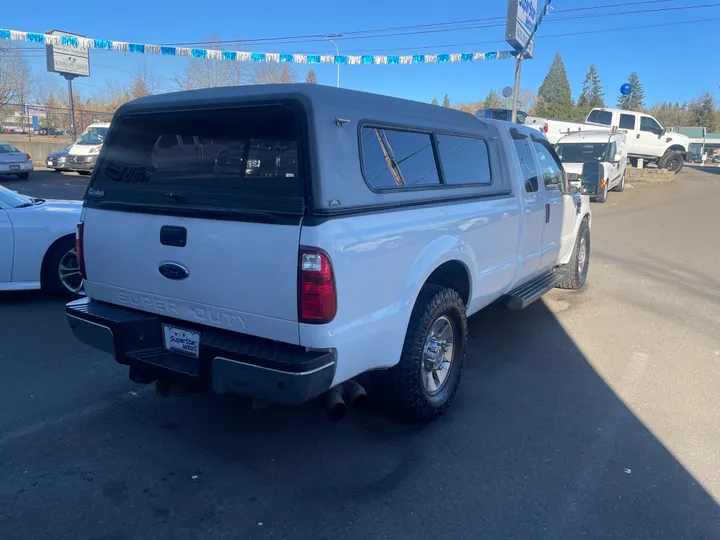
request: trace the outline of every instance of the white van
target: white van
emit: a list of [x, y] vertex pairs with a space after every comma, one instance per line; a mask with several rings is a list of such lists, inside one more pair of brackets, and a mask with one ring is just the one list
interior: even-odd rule
[[93, 169], [106, 136], [110, 125], [109, 123], [94, 123], [89, 125], [79, 138], [70, 148], [66, 163], [68, 168], [81, 174], [89, 175]]
[[[562, 162], [568, 177], [568, 182], [582, 193], [590, 195], [592, 200], [603, 203], [607, 200], [608, 192], [612, 190], [619, 192], [624, 191], [626, 179], [627, 155], [628, 148], [626, 135], [623, 131], [610, 130], [606, 131], [577, 132], [561, 137], [556, 146], [556, 150]], [[598, 164], [602, 170], [597, 174], [597, 179], [583, 178], [583, 165], [588, 164]]]

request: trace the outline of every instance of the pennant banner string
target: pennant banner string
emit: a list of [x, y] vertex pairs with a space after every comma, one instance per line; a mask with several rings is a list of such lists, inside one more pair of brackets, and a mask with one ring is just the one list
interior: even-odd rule
[[136, 54], [155, 54], [165, 56], [185, 56], [194, 58], [244, 62], [258, 62], [304, 64], [378, 65], [438, 64], [510, 59], [517, 54], [513, 51], [501, 51], [443, 54], [392, 55], [385, 56], [369, 55], [348, 56], [344, 55], [315, 55], [284, 53], [269, 53], [228, 51], [167, 46], [123, 42], [72, 36], [65, 36], [0, 29], [0, 39], [76, 48], [81, 50], [98, 49], [111, 50]]

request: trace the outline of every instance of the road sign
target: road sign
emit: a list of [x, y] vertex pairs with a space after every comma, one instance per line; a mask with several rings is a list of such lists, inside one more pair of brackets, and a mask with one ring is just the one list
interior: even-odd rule
[[[506, 41], [518, 52], [522, 50], [527, 44], [538, 17], [538, 0], [508, 0], [508, 8], [506, 22]], [[524, 58], [532, 58], [534, 51], [534, 37], [525, 54]]]
[[39, 129], [39, 120], [38, 116], [32, 116], [32, 127], [33, 131], [37, 132]]
[[[56, 45], [46, 44], [47, 71], [59, 73], [67, 77], [75, 77], [82, 76], [86, 77], [90, 75], [89, 60], [89, 53], [87, 49], [76, 48], [71, 46]], [[51, 35], [72, 37], [77, 38], [84, 37], [78, 35], [56, 30], [52, 30], [45, 33]]]

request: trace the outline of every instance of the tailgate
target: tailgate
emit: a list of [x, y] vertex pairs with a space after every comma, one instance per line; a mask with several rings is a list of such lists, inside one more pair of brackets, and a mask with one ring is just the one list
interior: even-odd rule
[[87, 276], [86, 292], [95, 299], [184, 320], [298, 345], [297, 278], [300, 225], [305, 205], [304, 179], [299, 166], [299, 124], [296, 112], [284, 106], [151, 113], [116, 119], [102, 151], [96, 173], [86, 195], [83, 232], [83, 251]]

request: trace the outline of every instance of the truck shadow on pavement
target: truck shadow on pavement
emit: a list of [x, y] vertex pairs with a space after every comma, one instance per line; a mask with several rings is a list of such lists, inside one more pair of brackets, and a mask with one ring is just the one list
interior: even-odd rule
[[448, 413], [430, 426], [420, 427], [400, 424], [373, 409], [351, 410], [343, 422], [331, 426], [317, 402], [294, 408], [273, 407], [251, 412], [246, 401], [207, 396], [161, 399], [127, 382], [128, 394], [89, 414], [68, 419], [0, 445], [5, 480], [0, 493], [6, 500], [0, 518], [5, 538], [43, 537], [38, 531], [52, 531], [51, 538], [150, 539], [222, 538], [345, 539], [516, 538], [521, 539], [626, 538], [720, 539], [720, 511], [715, 501], [601, 378], [542, 300], [519, 314], [491, 307], [471, 318], [468, 358], [460, 389]]

